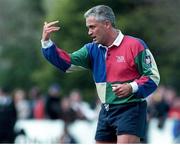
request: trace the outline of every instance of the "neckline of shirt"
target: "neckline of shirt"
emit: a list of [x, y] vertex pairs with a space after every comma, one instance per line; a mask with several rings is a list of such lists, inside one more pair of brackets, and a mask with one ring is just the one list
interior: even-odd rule
[[118, 47], [121, 43], [124, 37], [124, 36], [120, 30], [118, 30], [118, 35], [112, 44], [109, 46], [108, 47], [101, 44], [98, 44], [98, 47], [103, 47], [107, 49], [112, 48], [110, 47], [117, 46]]

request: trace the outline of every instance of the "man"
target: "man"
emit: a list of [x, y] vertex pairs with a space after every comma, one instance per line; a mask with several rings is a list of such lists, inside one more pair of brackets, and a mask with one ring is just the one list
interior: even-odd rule
[[47, 60], [61, 70], [65, 72], [71, 71], [73, 67], [80, 66], [91, 70], [92, 71], [98, 94], [101, 100], [102, 105], [99, 117], [95, 139], [96, 139], [96, 143], [140, 143], [140, 139], [144, 139], [146, 124], [146, 109], [147, 105], [145, 99], [148, 96], [157, 88], [160, 78], [158, 70], [154, 59], [146, 44], [142, 40], [122, 34], [121, 31], [115, 28], [115, 17], [111, 8], [104, 5], [100, 5], [92, 8], [85, 13], [86, 25], [88, 29], [88, 33], [93, 40], [93, 42], [86, 44], [80, 49], [71, 54], [69, 54], [62, 49], [58, 49], [54, 43], [50, 39], [50, 34], [59, 30], [60, 29], [56, 25], [58, 21], [47, 23], [45, 21], [42, 37], [42, 51]]

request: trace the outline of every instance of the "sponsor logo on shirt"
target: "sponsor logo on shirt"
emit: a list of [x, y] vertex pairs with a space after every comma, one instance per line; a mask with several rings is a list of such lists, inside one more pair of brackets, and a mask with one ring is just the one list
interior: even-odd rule
[[125, 62], [125, 60], [124, 56], [116, 56], [116, 60], [118, 63]]

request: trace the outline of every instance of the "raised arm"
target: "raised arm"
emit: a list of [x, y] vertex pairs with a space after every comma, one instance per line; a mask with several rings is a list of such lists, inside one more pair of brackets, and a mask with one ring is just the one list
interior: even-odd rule
[[57, 47], [53, 41], [51, 41], [50, 36], [52, 33], [57, 31], [61, 28], [55, 25], [59, 24], [58, 23], [58, 21], [54, 21], [52, 22], [48, 22], [50, 23], [45, 22], [43, 28], [41, 43], [42, 45], [42, 51], [44, 56], [48, 61], [59, 69], [64, 72], [70, 72], [81, 69], [82, 71], [82, 67], [85, 68], [89, 68], [89, 60], [87, 48], [85, 46], [71, 54], [68, 53], [62, 49]]

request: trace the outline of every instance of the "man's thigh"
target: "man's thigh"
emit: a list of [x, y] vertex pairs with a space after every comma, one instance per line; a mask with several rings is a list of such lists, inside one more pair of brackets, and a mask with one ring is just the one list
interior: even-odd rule
[[120, 144], [128, 144], [131, 143], [129, 144], [136, 143], [140, 143], [140, 138], [134, 135], [118, 135], [117, 138], [117, 143]]

